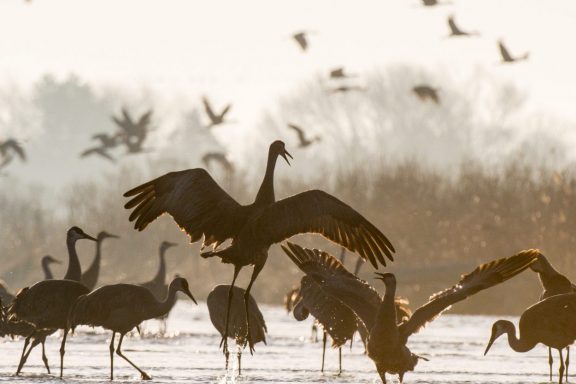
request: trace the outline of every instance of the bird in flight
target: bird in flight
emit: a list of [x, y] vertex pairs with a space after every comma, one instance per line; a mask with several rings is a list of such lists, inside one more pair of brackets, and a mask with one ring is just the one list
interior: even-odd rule
[[529, 52], [527, 52], [522, 55], [517, 57], [513, 57], [509, 52], [502, 40], [499, 40], [498, 43], [499, 48], [503, 64], [504, 63], [511, 63], [519, 61], [526, 60], [529, 58]]
[[305, 148], [316, 142], [318, 142], [322, 139], [318, 136], [314, 137], [310, 139], [306, 136], [306, 134], [303, 129], [299, 126], [294, 124], [288, 123], [287, 126], [291, 129], [295, 131], [298, 137], [299, 141], [299, 147], [301, 148]]
[[302, 51], [307, 51], [309, 43], [308, 42], [308, 36], [307, 38], [308, 33], [304, 31], [302, 31], [292, 35], [292, 37], [296, 42]]
[[448, 18], [448, 23], [450, 30], [450, 35], [451, 37], [464, 36], [476, 36], [480, 34], [477, 32], [467, 32], [460, 29], [457, 25], [454, 20], [454, 16], [450, 15]]
[[202, 101], [203, 101], [204, 108], [208, 117], [210, 121], [209, 128], [225, 123], [225, 117], [231, 108], [231, 104], [228, 104], [219, 114], [214, 111], [211, 105], [206, 97], [203, 97]]
[[438, 94], [438, 88], [434, 88], [428, 85], [422, 84], [423, 85], [418, 85], [412, 88], [412, 90], [417, 97], [422, 101], [430, 100], [437, 104], [440, 104], [440, 100]]

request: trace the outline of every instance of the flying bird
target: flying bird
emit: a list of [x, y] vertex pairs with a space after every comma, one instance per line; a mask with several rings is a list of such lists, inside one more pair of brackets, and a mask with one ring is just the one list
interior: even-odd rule
[[430, 100], [437, 104], [440, 104], [440, 100], [438, 94], [438, 89], [424, 84], [421, 85], [413, 86], [412, 90], [419, 99], [424, 102]]
[[209, 128], [225, 123], [225, 116], [229, 111], [232, 105], [228, 104], [219, 114], [214, 111], [206, 97], [203, 97], [202, 99], [205, 111], [210, 121]]
[[8, 165], [17, 157], [24, 163], [27, 159], [26, 154], [22, 146], [19, 142], [11, 138], [0, 142], [0, 170]]
[[92, 139], [100, 142], [100, 147], [107, 149], [112, 149], [116, 147], [119, 143], [120, 135], [118, 134], [111, 135], [106, 133], [93, 134]]
[[302, 31], [292, 35], [292, 37], [298, 45], [303, 52], [307, 51], [309, 43], [308, 42], [307, 32], [303, 31]]
[[502, 41], [500, 40], [498, 43], [499, 48], [503, 64], [504, 63], [511, 63], [519, 61], [526, 60], [530, 57], [528, 52], [522, 55], [517, 57], [513, 57], [509, 52]]
[[234, 167], [232, 163], [228, 159], [224, 153], [218, 152], [208, 152], [202, 156], [202, 161], [205, 167], [209, 169], [212, 162], [216, 162], [221, 165], [223, 169], [230, 173], [234, 172]]
[[467, 32], [460, 29], [456, 24], [454, 20], [454, 15], [453, 17], [452, 15], [448, 17], [448, 23], [450, 30], [450, 35], [451, 37], [464, 36], [473, 36], [478, 35], [478, 32]]
[[171, 308], [171, 303], [175, 301], [176, 293], [183, 292], [196, 304], [195, 300], [191, 293], [186, 279], [179, 277], [171, 281], [166, 298], [161, 302], [147, 289], [138, 285], [126, 284], [106, 285], [90, 293], [79, 297], [74, 303], [70, 310], [68, 321], [68, 326], [65, 330], [62, 346], [62, 351], [65, 344], [67, 332], [79, 325], [87, 325], [93, 327], [99, 326], [112, 331], [110, 346], [110, 380], [113, 380], [113, 363], [115, 336], [118, 332], [120, 336], [116, 350], [116, 354], [121, 357], [136, 369], [140, 373], [143, 380], [151, 380], [150, 376], [123, 355], [121, 348], [124, 336], [143, 321], [165, 315]]
[[[251, 287], [266, 263], [269, 246], [300, 233], [318, 233], [366, 259], [377, 269], [378, 264], [386, 265], [385, 258], [393, 259], [394, 248], [388, 239], [371, 223], [351, 207], [322, 190], [310, 190], [279, 201], [275, 200], [274, 185], [274, 171], [277, 159], [281, 155], [289, 164], [288, 157], [292, 157], [285, 148], [283, 141], [275, 141], [269, 147], [267, 164], [264, 178], [253, 204], [242, 206], [219, 187], [206, 170], [199, 168], [169, 173], [127, 191], [123, 196], [132, 198], [125, 205], [125, 209], [134, 209], [129, 218], [134, 224], [135, 229], [141, 231], [163, 213], [169, 213], [180, 227], [189, 235], [191, 243], [203, 239], [202, 248], [213, 246], [212, 250], [200, 254], [204, 258], [217, 256], [225, 263], [234, 264], [233, 287], [240, 270], [245, 266], [254, 265], [254, 269], [244, 297], [247, 322], [249, 322], [248, 306]], [[218, 247], [228, 239], [232, 239], [231, 245], [223, 249]], [[227, 353], [227, 337], [223, 337], [223, 350]], [[252, 338], [248, 335], [250, 350], [253, 351]], [[232, 290], [229, 291], [228, 309], [232, 299]], [[250, 333], [249, 323], [247, 329]]]
[[567, 293], [549, 297], [533, 305], [524, 311], [519, 320], [519, 339], [516, 335], [516, 329], [514, 324], [507, 320], [498, 320], [493, 324], [491, 336], [484, 354], [486, 355], [495, 341], [503, 334], [507, 335], [509, 345], [515, 352], [526, 352], [531, 350], [539, 343], [558, 350], [560, 358], [559, 383], [562, 384], [565, 369], [565, 365], [562, 350], [573, 344], [576, 339], [576, 293]]
[[118, 135], [122, 142], [126, 147], [127, 153], [132, 154], [146, 152], [144, 145], [150, 131], [151, 131], [150, 124], [153, 111], [151, 109], [141, 115], [136, 123], [126, 108], [121, 109], [122, 117], [112, 116], [112, 119], [120, 129]]
[[[233, 290], [233, 300], [231, 304], [230, 312], [228, 337], [234, 339], [240, 348], [237, 355], [238, 363], [238, 374], [241, 375], [241, 360], [242, 350], [247, 345], [246, 316], [244, 308], [244, 302], [242, 298], [245, 294], [244, 290], [238, 287], [232, 287], [228, 285], [217, 285], [209, 294], [207, 298], [207, 304], [211, 321], [214, 326], [223, 337], [226, 334], [225, 329], [227, 305], [228, 294], [231, 289]], [[249, 322], [251, 327], [250, 335], [251, 333], [254, 343], [262, 342], [266, 345], [266, 339], [267, 327], [263, 316], [256, 302], [250, 294], [249, 297], [249, 314], [251, 318]], [[226, 354], [226, 371], [228, 368], [229, 354]]]
[[331, 79], [343, 79], [352, 77], [352, 76], [346, 73], [344, 67], [338, 67], [340, 68], [335, 68], [331, 70], [329, 75]]
[[531, 250], [522, 252], [509, 258], [503, 258], [481, 265], [469, 274], [463, 275], [456, 285], [433, 295], [428, 302], [416, 310], [409, 319], [398, 324], [398, 320], [395, 305], [396, 280], [394, 275], [390, 273], [383, 274], [377, 273], [377, 278], [383, 281], [386, 287], [385, 295], [382, 299], [374, 288], [347, 271], [334, 257], [327, 253], [316, 249], [306, 249], [289, 242], [282, 245], [283, 250], [298, 267], [321, 286], [325, 293], [339, 300], [355, 312], [369, 332], [367, 347], [367, 354], [373, 361], [381, 378], [385, 384], [385, 373], [398, 374], [401, 383], [405, 372], [413, 370], [421, 357], [411, 352], [406, 345], [409, 337], [424, 327], [452, 305], [480, 291], [498, 284], [516, 275], [526, 269], [535, 259], [537, 254]]
[[94, 147], [84, 150], [80, 155], [81, 158], [85, 158], [89, 156], [97, 155], [104, 159], [105, 159], [115, 164], [116, 160], [113, 156], [108, 153], [106, 148], [104, 147]]
[[299, 143], [299, 147], [301, 148], [305, 148], [316, 142], [318, 142], [322, 139], [318, 136], [316, 136], [312, 138], [308, 138], [305, 133], [303, 129], [299, 126], [294, 124], [288, 123], [287, 126], [294, 131], [295, 131], [298, 137]]

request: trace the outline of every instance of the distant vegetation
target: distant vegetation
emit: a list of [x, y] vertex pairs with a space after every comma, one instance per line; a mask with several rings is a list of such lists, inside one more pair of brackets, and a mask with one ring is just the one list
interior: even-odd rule
[[[295, 158], [292, 168], [279, 164], [275, 189], [278, 199], [311, 188], [323, 188], [353, 206], [382, 229], [397, 249], [396, 261], [390, 268], [398, 277], [400, 294], [406, 295], [415, 304], [421, 304], [429, 295], [457, 281], [460, 275], [473, 269], [480, 262], [511, 255], [525, 248], [539, 248], [564, 273], [576, 280], [576, 177], [570, 170], [569, 144], [561, 133], [564, 126], [544, 117], [532, 118], [525, 109], [525, 97], [514, 86], [497, 86], [483, 75], [465, 85], [442, 76], [404, 67], [397, 67], [367, 75], [361, 82], [367, 90], [344, 94], [328, 94], [322, 82], [309, 83], [279, 102], [277, 111], [269, 111], [242, 146], [230, 148], [234, 159], [241, 159], [232, 179], [216, 168], [210, 172], [241, 203], [251, 202], [262, 177], [267, 146], [272, 139], [282, 138]], [[39, 258], [47, 253], [66, 261], [65, 229], [76, 224], [92, 235], [104, 229], [123, 238], [104, 245], [102, 284], [121, 281], [140, 282], [150, 279], [156, 271], [158, 246], [163, 239], [181, 243], [167, 258], [170, 274], [178, 273], [190, 279], [192, 292], [203, 299], [215, 284], [229, 284], [230, 266], [198, 257], [199, 244], [190, 245], [169, 216], [163, 218], [139, 234], [131, 228], [122, 192], [169, 170], [198, 166], [201, 154], [193, 148], [180, 145], [176, 151], [163, 150], [161, 156], [145, 157], [145, 161], [124, 163], [89, 182], [80, 182], [58, 190], [60, 207], [48, 206], [41, 197], [54, 191], [38, 186], [15, 195], [6, 181], [0, 181], [0, 276], [14, 289], [41, 278]], [[517, 314], [537, 298], [540, 290], [535, 274], [527, 274], [455, 307], [458, 312]], [[300, 275], [278, 248], [273, 246], [266, 269], [254, 287], [253, 295], [264, 302], [280, 304], [285, 291], [299, 281]], [[322, 137], [321, 141], [301, 151], [295, 148], [296, 139], [286, 125], [289, 121]], [[410, 92], [413, 85], [425, 81], [440, 88], [440, 104], [424, 103]], [[322, 247], [337, 254], [338, 250], [328, 242], [307, 236], [295, 240], [304, 245]], [[94, 256], [93, 243], [79, 243], [80, 260], [85, 267]], [[369, 280], [374, 276], [367, 264], [360, 275]], [[181, 138], [187, 134], [175, 129], [173, 138]], [[101, 113], [110, 105], [99, 99]], [[245, 271], [239, 284], [245, 284], [249, 273]], [[59, 267], [55, 276], [62, 276], [65, 268]], [[98, 127], [91, 126], [90, 136]], [[85, 118], [95, 118], [90, 112]]]

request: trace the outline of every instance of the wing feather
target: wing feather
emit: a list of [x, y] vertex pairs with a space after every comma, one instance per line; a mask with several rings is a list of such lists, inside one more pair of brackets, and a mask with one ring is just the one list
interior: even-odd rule
[[204, 169], [199, 168], [176, 172], [172, 172], [127, 191], [124, 196], [133, 198], [124, 205], [126, 209], [134, 209], [128, 220], [135, 221], [135, 229], [142, 231], [149, 224], [164, 213], [170, 214], [179, 226], [190, 236], [191, 242], [197, 241], [204, 235], [204, 245], [218, 245], [227, 239], [235, 236], [241, 228], [247, 216], [243, 207], [227, 194], [210, 176]]
[[307, 232], [318, 233], [353, 252], [358, 252], [362, 258], [369, 260], [374, 267], [378, 269], [378, 263], [386, 265], [384, 256], [393, 261], [394, 248], [389, 240], [372, 224], [359, 213], [345, 203], [323, 191], [317, 190], [310, 190], [279, 201], [269, 206], [255, 220], [254, 227], [254, 234], [260, 241], [270, 244], [280, 242], [294, 235]]
[[540, 253], [539, 251], [531, 249], [519, 253], [511, 257], [498, 259], [479, 266], [470, 273], [462, 276], [459, 282], [452, 287], [432, 295], [427, 303], [415, 311], [409, 321], [400, 326], [400, 331], [404, 338], [407, 338], [421, 329], [429, 322], [433, 320], [452, 305], [478, 292], [503, 282], [513, 277], [527, 268], [535, 261]]

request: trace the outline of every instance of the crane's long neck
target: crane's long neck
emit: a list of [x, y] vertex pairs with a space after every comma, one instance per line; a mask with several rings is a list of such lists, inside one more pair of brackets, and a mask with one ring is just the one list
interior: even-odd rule
[[541, 272], [539, 272], [539, 277], [544, 288], [548, 288], [547, 286], [549, 281], [554, 278], [558, 276], [562, 276], [551, 264], [546, 258], [541, 258], [539, 261], [541, 269]]
[[96, 279], [98, 278], [101, 261], [101, 252], [103, 239], [98, 239], [96, 246], [96, 253], [92, 263], [91, 264], [84, 274], [87, 275], [95, 275]]
[[506, 332], [509, 344], [512, 349], [517, 352], [526, 352], [534, 348], [537, 343], [524, 338], [523, 339], [521, 334], [519, 340], [516, 336], [516, 328], [512, 322], [506, 321], [507, 325], [505, 332]]
[[80, 264], [76, 250], [75, 243], [76, 245], [76, 239], [69, 237], [67, 239], [67, 244], [68, 252], [69, 256], [68, 267], [67, 271], [64, 277], [64, 279], [77, 281], [81, 281], [81, 268]]
[[370, 341], [374, 341], [379, 344], [385, 343], [391, 347], [398, 344], [400, 341], [399, 333], [396, 322], [395, 301], [396, 281], [389, 278], [385, 279], [386, 291], [383, 299], [378, 309], [376, 316], [376, 321], [374, 326], [370, 333]]
[[47, 280], [53, 279], [53, 275], [51, 270], [50, 269], [49, 265], [50, 261], [46, 258], [44, 258], [41, 263], [44, 274], [44, 279]]
[[166, 269], [165, 254], [166, 250], [165, 248], [161, 248], [159, 254], [159, 268], [157, 273], [153, 280], [157, 283], [160, 284], [165, 284], [166, 276]]
[[162, 301], [157, 303], [155, 310], [151, 318], [161, 317], [167, 314], [171, 310], [174, 305], [176, 301], [176, 295], [177, 291], [170, 285], [166, 298]]
[[275, 202], [274, 186], [274, 173], [276, 162], [278, 155], [274, 151], [270, 150], [268, 154], [268, 158], [266, 170], [265, 175], [255, 200], [255, 204], [260, 205], [264, 205], [271, 204]]

